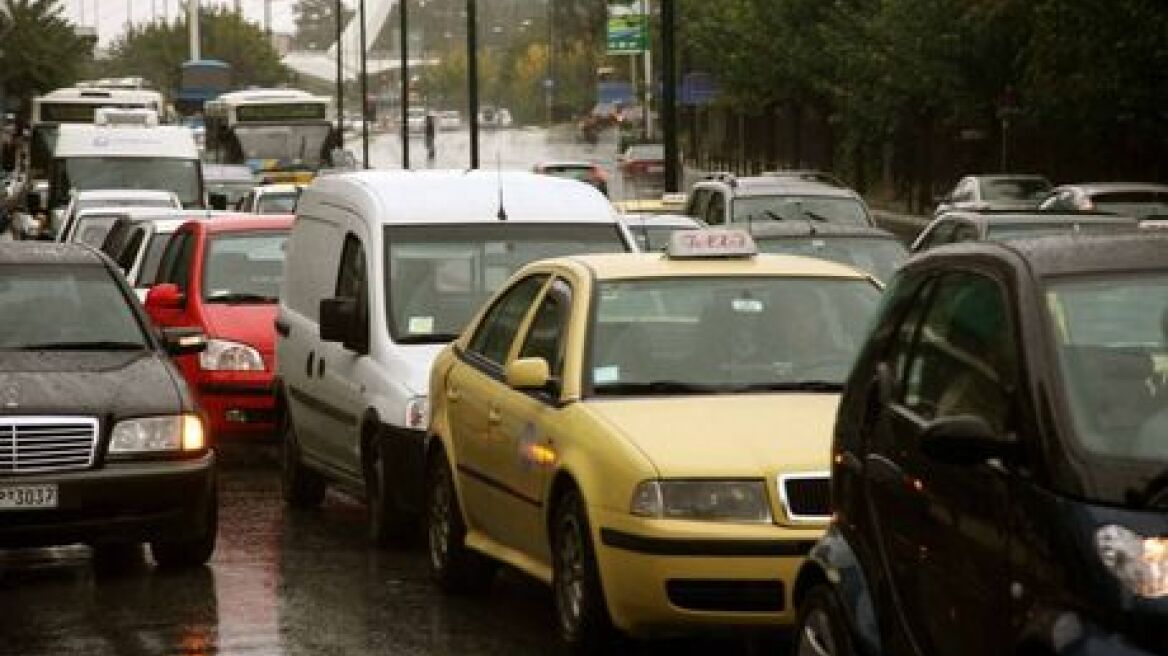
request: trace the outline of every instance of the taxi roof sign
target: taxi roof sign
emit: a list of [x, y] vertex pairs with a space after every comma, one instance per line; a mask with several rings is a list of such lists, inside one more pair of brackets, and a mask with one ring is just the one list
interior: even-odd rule
[[680, 230], [672, 233], [666, 254], [670, 259], [737, 258], [749, 258], [758, 255], [758, 249], [751, 235], [744, 231], [735, 229], [703, 229], [699, 230]]

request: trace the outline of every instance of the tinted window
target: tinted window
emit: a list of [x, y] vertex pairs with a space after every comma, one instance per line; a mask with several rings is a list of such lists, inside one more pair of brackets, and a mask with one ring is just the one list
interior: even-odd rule
[[139, 227], [134, 229], [129, 238], [120, 248], [116, 256], [116, 262], [124, 273], [129, 273], [140, 251], [145, 235], [145, 228]]
[[137, 280], [132, 283], [136, 286], [144, 286], [153, 284], [157, 277], [162, 256], [166, 247], [170, 241], [172, 233], [165, 233], [155, 232], [151, 237], [144, 257], [138, 272]]
[[556, 280], [540, 303], [518, 357], [539, 357], [548, 362], [551, 376], [558, 377], [562, 374], [564, 341], [571, 299], [571, 289], [561, 280]]
[[957, 226], [957, 222], [950, 220], [943, 220], [934, 224], [932, 228], [925, 237], [916, 250], [922, 250], [949, 242]]
[[523, 318], [546, 280], [546, 276], [531, 276], [519, 282], [495, 302], [478, 327], [469, 344], [469, 350], [496, 364], [503, 365]]
[[288, 233], [284, 231], [266, 231], [251, 233], [235, 233], [215, 235], [208, 242], [204, 263], [203, 298], [209, 302], [273, 302], [277, 300], [282, 276], [286, 242]]
[[385, 233], [389, 332], [397, 340], [444, 342], [459, 334], [487, 300], [523, 265], [539, 259], [579, 253], [618, 252], [626, 250], [619, 228], [613, 224], [523, 224], [511, 221], [459, 225], [387, 226]]
[[982, 417], [999, 433], [1006, 428], [1009, 400], [1006, 390], [1012, 387], [1017, 357], [1005, 299], [1000, 288], [992, 279], [975, 274], [955, 273], [941, 278], [906, 364], [902, 403], [924, 419], [970, 414]]
[[121, 289], [108, 270], [100, 266], [0, 265], [0, 342], [0, 349], [59, 348], [85, 348], [86, 343], [100, 348], [145, 347], [145, 336]]

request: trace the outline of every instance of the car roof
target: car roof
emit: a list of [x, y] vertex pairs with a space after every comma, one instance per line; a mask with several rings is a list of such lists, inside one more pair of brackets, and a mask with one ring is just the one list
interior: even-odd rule
[[950, 218], [961, 218], [978, 224], [1011, 225], [1054, 224], [1101, 224], [1134, 225], [1138, 223], [1134, 218], [1103, 212], [1066, 212], [1062, 211], [1050, 212], [1041, 211], [1035, 212], [1023, 212], [1007, 210], [985, 210], [981, 211], [953, 210], [942, 213], [937, 219]]
[[0, 242], [0, 264], [43, 264], [76, 265], [103, 265], [104, 261], [98, 251], [89, 246], [77, 243], [31, 242]]
[[219, 219], [210, 221], [196, 221], [202, 225], [205, 232], [213, 234], [262, 230], [268, 230], [291, 229], [295, 218], [291, 215], [262, 215], [240, 214], [235, 217], [223, 217]]
[[76, 192], [78, 199], [93, 200], [143, 199], [158, 199], [170, 202], [176, 196], [173, 191], [159, 190], [127, 189], [94, 189], [92, 190], [80, 190]]
[[805, 237], [836, 238], [871, 238], [899, 240], [894, 234], [882, 229], [864, 225], [817, 222], [812, 223], [796, 221], [774, 221], [764, 223], [760, 222], [750, 224], [750, 233], [757, 240], [764, 240], [770, 238]]
[[1096, 182], [1092, 183], [1081, 183], [1061, 185], [1054, 191], [1069, 190], [1077, 190], [1090, 195], [1101, 193], [1118, 192], [1153, 192], [1168, 193], [1168, 185], [1152, 183], [1124, 182]]
[[817, 258], [793, 255], [760, 254], [752, 257], [729, 258], [673, 259], [659, 253], [638, 253], [634, 254], [601, 254], [568, 256], [551, 260], [582, 265], [591, 271], [595, 278], [605, 280], [702, 276], [764, 275], [769, 276], [818, 277], [854, 279], [869, 279], [868, 275], [849, 266]]
[[853, 189], [790, 177], [762, 176], [732, 178], [728, 180], [716, 179], [699, 181], [694, 187], [706, 185], [724, 185], [730, 188], [735, 196], [744, 197], [767, 196], [818, 196], [848, 198], [857, 198], [858, 194]]
[[983, 256], [1001, 260], [1013, 257], [1021, 258], [1035, 276], [1040, 278], [1070, 275], [1115, 274], [1149, 270], [1168, 271], [1168, 234], [1158, 234], [1154, 231], [1132, 232], [1114, 234], [1071, 234], [1025, 238], [1002, 241], [974, 241], [943, 245], [914, 256], [905, 267], [910, 268], [955, 256]]
[[315, 213], [325, 205], [340, 206], [374, 218], [379, 224], [408, 223], [424, 224], [443, 223], [474, 223], [499, 221], [500, 207], [504, 208], [507, 222], [555, 222], [616, 223], [617, 214], [606, 198], [592, 186], [566, 179], [523, 171], [449, 170], [403, 171], [382, 170], [338, 173], [316, 178], [301, 196], [297, 213]]
[[635, 213], [637, 214], [622, 214], [620, 220], [628, 226], [636, 228], [647, 227], [677, 227], [698, 229], [706, 227], [705, 223], [687, 215], [668, 214]]

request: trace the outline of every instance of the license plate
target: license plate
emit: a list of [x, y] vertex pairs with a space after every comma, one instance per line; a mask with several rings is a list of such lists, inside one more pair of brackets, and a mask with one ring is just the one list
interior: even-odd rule
[[58, 486], [54, 484], [45, 484], [41, 485], [0, 485], [0, 510], [47, 509], [56, 508], [58, 504]]

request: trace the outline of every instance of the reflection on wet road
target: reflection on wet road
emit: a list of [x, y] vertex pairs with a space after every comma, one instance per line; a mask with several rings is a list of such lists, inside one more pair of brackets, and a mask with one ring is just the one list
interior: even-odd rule
[[[305, 655], [401, 654], [542, 656], [564, 653], [555, 636], [550, 594], [544, 587], [517, 574], [503, 574], [489, 594], [462, 598], [444, 597], [431, 585], [422, 548], [388, 551], [372, 549], [365, 543], [363, 506], [331, 493], [321, 512], [291, 512], [281, 504], [274, 448], [249, 448], [228, 451], [221, 482], [221, 522], [217, 551], [209, 567], [186, 573], [158, 573], [147, 562], [116, 571], [94, 571], [86, 547], [0, 552], [0, 653], [29, 656], [182, 654]], [[762, 644], [706, 639], [630, 646], [628, 652], [642, 654], [775, 653]]]

